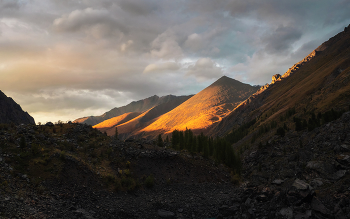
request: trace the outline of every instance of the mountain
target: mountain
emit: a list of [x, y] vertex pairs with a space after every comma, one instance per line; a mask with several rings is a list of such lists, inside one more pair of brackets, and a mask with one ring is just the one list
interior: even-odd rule
[[[2, 126], [0, 133], [0, 185], [2, 201], [0, 215], [6, 219], [15, 216], [29, 218], [201, 218], [350, 218], [350, 194], [349, 190], [350, 178], [350, 87], [350, 39], [350, 24], [344, 31], [323, 44], [284, 75], [273, 75], [272, 83], [264, 86], [240, 104], [210, 130], [221, 134], [225, 137], [212, 139], [202, 135], [194, 137], [187, 131], [177, 144], [165, 142], [165, 147], [159, 147], [155, 141], [144, 139], [131, 139], [124, 141], [109, 137], [88, 125], [76, 123], [61, 123], [48, 127], [29, 124], [17, 126], [9, 125]], [[127, 113], [103, 124], [107, 126], [130, 127], [155, 121], [163, 111], [171, 109], [170, 104], [160, 104], [141, 113]], [[226, 79], [215, 84], [219, 87], [236, 82]], [[207, 99], [203, 99], [203, 105], [207, 104]]]
[[106, 120], [123, 115], [123, 114], [133, 112], [137, 113], [141, 113], [150, 109], [160, 104], [166, 103], [170, 101], [174, 100], [178, 98], [184, 98], [182, 97], [178, 97], [173, 95], [169, 95], [161, 97], [155, 95], [148, 98], [142, 100], [136, 101], [134, 101], [129, 104], [125, 106], [113, 108], [113, 109], [99, 116], [92, 116], [80, 118], [75, 120], [74, 122], [77, 123], [82, 123], [94, 126]]
[[217, 124], [210, 130], [209, 134], [213, 136], [217, 135], [222, 136], [229, 131], [254, 119], [260, 124], [266, 124], [274, 120], [278, 122], [278, 118], [284, 115], [290, 108], [294, 108], [298, 116], [307, 120], [312, 113], [316, 114], [325, 112], [332, 109], [337, 110], [345, 109], [349, 107], [350, 93], [350, 29], [346, 27], [344, 31], [331, 38], [313, 51], [306, 57], [291, 68], [283, 75], [273, 75], [271, 84], [265, 86], [255, 94], [243, 102], [225, 118]]
[[8, 97], [1, 91], [0, 92], [0, 125], [1, 123], [28, 124], [35, 124], [33, 117], [31, 117], [28, 113], [23, 111], [19, 104], [16, 103], [12, 98]]
[[259, 87], [248, 85], [231, 78], [224, 76], [215, 82], [171, 111], [159, 117], [158, 119], [148, 126], [136, 133], [141, 136], [154, 136], [160, 133], [169, 133], [175, 129], [180, 130], [191, 129], [197, 132], [203, 131], [204, 132], [215, 123], [219, 122], [237, 106], [241, 102], [257, 91]]
[[99, 129], [100, 131], [104, 131], [110, 136], [115, 134], [115, 127], [118, 127], [119, 138], [126, 138], [129, 136], [145, 127], [154, 121], [160, 116], [172, 110], [193, 96], [179, 96], [177, 97], [169, 95], [166, 101], [158, 105], [153, 107], [145, 112], [139, 113], [127, 113], [120, 116], [114, 117], [108, 120], [106, 120], [92, 127]]
[[98, 125], [93, 126], [93, 128], [96, 128], [103, 132], [106, 132], [111, 135], [115, 134], [109, 133], [110, 132], [109, 130], [119, 125], [129, 121], [143, 113], [135, 112], [128, 112], [130, 113], [125, 113], [122, 115], [114, 117], [97, 124]]

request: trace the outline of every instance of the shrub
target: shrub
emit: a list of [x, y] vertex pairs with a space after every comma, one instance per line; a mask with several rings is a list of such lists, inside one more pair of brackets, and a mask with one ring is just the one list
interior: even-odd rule
[[123, 188], [124, 188], [128, 191], [132, 191], [136, 189], [137, 185], [134, 179], [133, 179], [129, 177], [123, 177], [121, 180], [121, 184]]
[[22, 136], [21, 135], [20, 142], [20, 148], [24, 149], [26, 146], [26, 141], [24, 137]]
[[119, 136], [117, 126], [115, 129], [115, 139], [118, 139], [118, 134]]
[[126, 176], [130, 176], [131, 174], [129, 169], [126, 169], [123, 171]]
[[107, 181], [107, 183], [115, 182], [115, 180], [116, 180], [114, 175], [110, 174], [109, 173], [106, 177]]
[[154, 185], [154, 179], [153, 175], [151, 175], [147, 177], [145, 181], [145, 183], [144, 183], [147, 188], [152, 188]]
[[65, 151], [61, 151], [60, 155], [60, 159], [63, 160], [67, 159], [66, 158], [66, 154]]
[[31, 147], [31, 151], [33, 155], [33, 156], [38, 155], [40, 151], [40, 145], [34, 144], [33, 143]]
[[231, 173], [231, 182], [235, 185], [239, 185], [240, 179], [240, 178], [238, 174], [235, 174]]

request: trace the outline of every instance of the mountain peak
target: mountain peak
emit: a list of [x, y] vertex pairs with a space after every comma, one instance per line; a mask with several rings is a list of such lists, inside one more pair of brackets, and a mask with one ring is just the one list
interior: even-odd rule
[[145, 136], [150, 135], [156, 135], [160, 133], [170, 133], [173, 129], [181, 130], [185, 130], [186, 127], [198, 133], [203, 131], [204, 132], [212, 125], [220, 121], [242, 101], [257, 91], [258, 87], [254, 87], [248, 84], [245, 84], [236, 80], [225, 76], [223, 76], [209, 86], [192, 97], [171, 111], [161, 116], [151, 124], [137, 133]]
[[239, 81], [226, 76], [223, 76], [221, 77], [216, 81], [209, 86], [209, 87], [224, 86], [238, 86], [247, 85]]

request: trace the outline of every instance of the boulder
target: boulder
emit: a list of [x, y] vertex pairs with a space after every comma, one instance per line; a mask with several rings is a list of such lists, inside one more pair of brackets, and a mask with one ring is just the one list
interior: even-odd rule
[[333, 150], [335, 150], [333, 151], [337, 153], [344, 152], [349, 152], [350, 150], [348, 145], [344, 144], [340, 145], [335, 146]]
[[298, 190], [308, 190], [310, 189], [310, 185], [307, 183], [301, 180], [297, 179], [296, 179], [292, 185], [294, 187]]
[[341, 154], [337, 159], [337, 161], [341, 164], [348, 166], [350, 165], [350, 157], [349, 155], [345, 155]]
[[302, 213], [296, 213], [294, 218], [297, 219], [306, 219], [311, 218], [312, 214], [312, 211], [310, 210], [308, 210]]
[[279, 213], [283, 216], [285, 217], [283, 218], [292, 219], [293, 217], [293, 209], [290, 207], [286, 208], [282, 208]]
[[175, 215], [173, 212], [161, 209], [158, 210], [158, 215], [163, 218], [173, 218]]
[[319, 212], [324, 215], [331, 215], [331, 211], [324, 206], [320, 200], [318, 200], [315, 196], [312, 200], [311, 204], [311, 208], [316, 211]]
[[314, 191], [312, 187], [307, 183], [299, 179], [296, 179], [289, 190], [287, 194], [287, 199], [291, 205], [298, 205], [304, 202], [309, 202], [313, 196], [314, 195]]
[[279, 179], [275, 179], [272, 183], [273, 184], [280, 185], [285, 181], [280, 179]]
[[348, 171], [344, 170], [340, 170], [336, 172], [335, 173], [330, 175], [329, 178], [336, 180], [338, 180], [342, 178], [346, 173]]
[[319, 187], [323, 185], [322, 179], [318, 178], [317, 179], [313, 179], [310, 184], [313, 188], [315, 188]]
[[310, 161], [309, 163], [308, 161], [306, 168], [317, 171], [319, 173], [325, 177], [331, 179], [335, 178], [333, 176], [336, 171], [337, 171], [333, 164], [329, 163], [330, 162], [316, 161]]

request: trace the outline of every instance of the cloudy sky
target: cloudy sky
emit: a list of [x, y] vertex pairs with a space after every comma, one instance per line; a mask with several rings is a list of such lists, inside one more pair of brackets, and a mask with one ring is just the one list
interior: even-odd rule
[[350, 0], [344, 0], [195, 0], [41, 0], [0, 0], [0, 88], [6, 95], [10, 96], [35, 118], [36, 122], [73, 120], [79, 117], [102, 114], [112, 108], [154, 95], [185, 95], [197, 93], [223, 75], [254, 85], [262, 85], [271, 81], [271, 76], [277, 73], [282, 74], [295, 63], [302, 59], [323, 42], [344, 29], [350, 22]]

